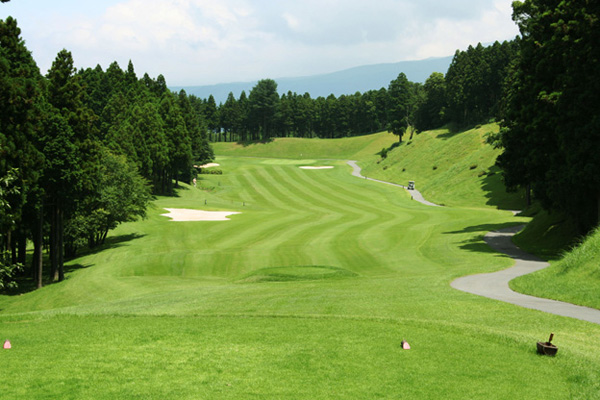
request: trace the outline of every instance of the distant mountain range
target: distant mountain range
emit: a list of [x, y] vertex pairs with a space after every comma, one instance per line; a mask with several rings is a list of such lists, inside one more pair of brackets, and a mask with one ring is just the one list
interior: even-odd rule
[[[411, 82], [423, 82], [434, 72], [446, 73], [453, 57], [449, 57], [431, 58], [423, 60], [361, 66], [331, 73], [300, 77], [291, 77], [274, 79], [278, 85], [278, 91], [281, 95], [289, 91], [301, 94], [308, 92], [313, 99], [321, 96], [326, 97], [331, 94], [337, 96], [378, 89], [385, 87], [403, 71]], [[228, 95], [231, 91], [237, 99], [243, 90], [248, 95], [252, 88], [256, 85], [257, 81], [247, 82], [225, 83], [213, 85], [199, 86], [173, 86], [169, 88], [177, 92], [184, 89], [188, 95], [194, 95], [200, 98], [207, 98], [212, 94], [218, 104], [226, 101]]]

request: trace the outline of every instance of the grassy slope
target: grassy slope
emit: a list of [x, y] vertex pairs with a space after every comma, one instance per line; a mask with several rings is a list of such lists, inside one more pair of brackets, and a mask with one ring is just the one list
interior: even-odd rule
[[597, 265], [600, 254], [600, 231], [596, 230], [583, 240], [581, 244], [552, 263], [550, 268], [511, 281], [511, 287], [515, 290], [537, 296], [551, 298], [600, 309], [600, 270]]
[[522, 194], [506, 194], [498, 169], [493, 165], [500, 151], [485, 143], [485, 135], [498, 129], [497, 124], [490, 124], [465, 132], [453, 133], [445, 129], [426, 132], [417, 135], [410, 141], [405, 140], [399, 147], [391, 151], [385, 160], [373, 159], [365, 164], [364, 174], [371, 177], [406, 184], [410, 180], [415, 181], [417, 189], [421, 191], [428, 200], [449, 206], [474, 207], [490, 206], [505, 209], [521, 209], [524, 205]]
[[[456, 276], [505, 268], [511, 261], [492, 252], [480, 240], [486, 231], [527, 220], [484, 206], [486, 196], [475, 194], [466, 198], [474, 208], [430, 208], [410, 201], [404, 190], [354, 178], [343, 161], [318, 162], [318, 155], [327, 154], [327, 158], [356, 158], [377, 167], [375, 153], [395, 138], [384, 134], [372, 137], [369, 151], [345, 142], [314, 141], [307, 153], [313, 160], [295, 160], [280, 147], [268, 151], [287, 160], [219, 157], [223, 176], [202, 176], [201, 190], [185, 187], [178, 198], [159, 198], [146, 221], [124, 224], [112, 234], [110, 249], [73, 260], [68, 280], [19, 297], [0, 297], [0, 339], [10, 338], [14, 349], [0, 353], [1, 391], [8, 398], [334, 398], [545, 398], [596, 398], [600, 390], [600, 358], [594, 344], [600, 339], [599, 326], [520, 308], [452, 290], [448, 284]], [[243, 211], [226, 223], [174, 223], [161, 216], [164, 207], [197, 208]], [[534, 343], [555, 329], [561, 356], [550, 360], [534, 355]], [[296, 167], [308, 164], [334, 164], [334, 170], [304, 171]], [[407, 339], [414, 348], [408, 352], [399, 350], [400, 340]], [[368, 141], [369, 137], [347, 139]]]
[[[411, 144], [405, 143], [391, 152], [386, 160], [370, 159], [364, 172], [369, 176], [405, 184], [409, 180], [415, 180], [419, 189], [432, 201], [453, 206], [477, 207], [484, 204], [506, 209], [521, 209], [524, 203], [522, 195], [505, 193], [498, 170], [493, 164], [499, 151], [484, 143], [485, 133], [497, 131], [498, 127], [494, 124], [454, 135], [445, 130], [427, 132], [415, 137]], [[516, 279], [510, 284], [513, 289], [523, 293], [600, 308], [600, 297], [597, 292], [600, 285], [600, 276], [591, 262], [583, 261], [578, 254], [584, 251], [589, 259], [598, 258], [600, 247], [596, 247], [594, 234], [588, 239], [591, 243], [586, 243], [572, 254], [568, 252], [576, 235], [576, 229], [569, 220], [556, 213], [549, 215], [543, 211], [535, 211], [535, 217], [522, 233], [515, 238], [515, 242], [524, 249], [552, 261], [552, 268]], [[421, 157], [424, 152], [428, 157]]]

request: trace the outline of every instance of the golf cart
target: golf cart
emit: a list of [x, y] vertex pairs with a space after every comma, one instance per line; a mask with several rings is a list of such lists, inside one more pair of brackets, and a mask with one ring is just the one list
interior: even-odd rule
[[408, 184], [407, 189], [410, 190], [415, 190], [415, 182], [413, 181], [409, 181]]

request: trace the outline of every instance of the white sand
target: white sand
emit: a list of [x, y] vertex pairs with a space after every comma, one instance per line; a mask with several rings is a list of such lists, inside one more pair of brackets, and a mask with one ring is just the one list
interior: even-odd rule
[[220, 164], [216, 163], [209, 163], [207, 164], [206, 164], [198, 166], [194, 165], [195, 168], [207, 168], [220, 166]]
[[331, 166], [300, 166], [299, 168], [303, 169], [312, 170], [330, 169], [332, 169], [335, 167]]
[[227, 221], [229, 220], [228, 216], [236, 214], [240, 214], [240, 212], [222, 211], [206, 211], [202, 210], [180, 209], [174, 209], [164, 208], [169, 212], [165, 214], [160, 214], [163, 216], [170, 217], [174, 221], [179, 221], [177, 222], [186, 221]]

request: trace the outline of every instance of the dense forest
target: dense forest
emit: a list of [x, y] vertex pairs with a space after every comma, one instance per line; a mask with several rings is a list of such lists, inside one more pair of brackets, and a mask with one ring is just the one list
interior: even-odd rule
[[33, 261], [27, 267], [27, 273], [34, 278], [38, 287], [42, 286], [43, 248], [50, 250], [50, 280], [64, 280], [64, 256], [73, 256], [79, 247], [102, 245], [108, 232], [122, 222], [145, 216], [146, 207], [153, 194], [171, 194], [179, 180], [191, 181], [194, 163], [204, 163], [213, 159], [200, 110], [202, 101], [168, 91], [164, 76], [152, 79], [146, 74], [139, 80], [131, 62], [125, 72], [115, 62], [105, 71], [99, 68], [76, 71], [71, 53], [65, 50], [59, 52], [46, 76], [42, 75], [21, 37], [16, 21], [10, 17], [0, 23], [0, 174], [0, 289], [14, 282], [14, 275], [26, 267], [27, 242], [33, 243], [34, 251]]
[[600, 1], [554, 1], [528, 0], [513, 3], [513, 18], [520, 28], [522, 38], [519, 42], [519, 57], [512, 70], [507, 88], [500, 140], [504, 151], [499, 160], [508, 187], [528, 187], [546, 209], [560, 211], [575, 220], [581, 232], [586, 233], [599, 223], [600, 211], [600, 45]]
[[517, 41], [498, 43], [488, 47], [479, 44], [464, 51], [457, 51], [446, 74], [434, 73], [422, 84], [409, 81], [403, 72], [385, 88], [347, 95], [312, 98], [309, 93], [299, 94], [290, 92], [278, 95], [276, 81], [269, 79], [259, 81], [249, 94], [242, 92], [237, 99], [232, 92], [224, 103], [217, 105], [213, 96], [203, 100], [203, 115], [209, 129], [212, 141], [247, 141], [268, 140], [275, 137], [309, 137], [332, 138], [361, 135], [388, 130], [398, 135], [401, 141], [404, 133], [436, 128], [448, 123], [454, 123], [457, 127], [484, 122], [498, 115], [503, 96], [504, 83], [510, 66], [517, 56]]

